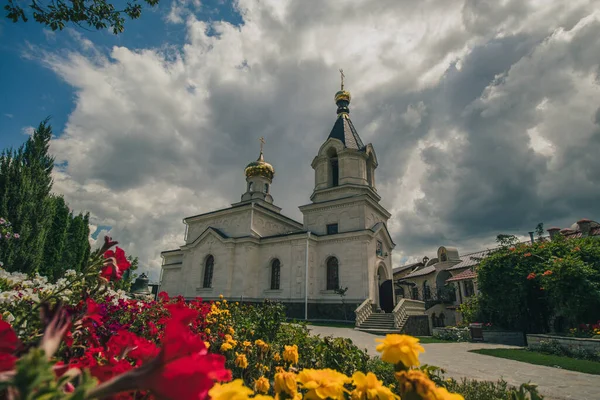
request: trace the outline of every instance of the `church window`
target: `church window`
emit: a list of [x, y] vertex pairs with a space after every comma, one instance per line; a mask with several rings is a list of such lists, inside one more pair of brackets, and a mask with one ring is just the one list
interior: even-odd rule
[[248, 192], [252, 192], [253, 190], [253, 182], [248, 182]]
[[383, 257], [383, 246], [381, 241], [377, 241], [376, 254], [378, 256]]
[[339, 277], [338, 260], [334, 257], [330, 257], [327, 261], [327, 285], [326, 290], [335, 290], [339, 288]]
[[414, 286], [416, 287], [412, 287], [412, 293], [411, 293], [413, 301], [414, 300], [418, 300], [419, 298], [419, 292], [418, 287]]
[[474, 295], [474, 288], [473, 281], [469, 280], [466, 280], [464, 281], [465, 297], [470, 297]]
[[333, 234], [337, 234], [338, 232], [338, 224], [328, 224], [327, 227], [327, 234], [329, 235]]
[[339, 167], [337, 154], [336, 149], [332, 147], [327, 152], [327, 156], [329, 160], [330, 173], [329, 174], [329, 183], [331, 187], [335, 187], [339, 185]]
[[279, 290], [280, 288], [280, 262], [278, 259], [274, 259], [272, 263], [271, 268], [271, 287], [270, 285], [271, 290]]
[[269, 185], [267, 182], [264, 186], [264, 191], [265, 193], [269, 193]]
[[423, 284], [423, 300], [430, 300], [431, 298], [431, 292], [430, 287], [427, 281], [424, 281]]
[[336, 157], [335, 159], [331, 159], [332, 177], [332, 187], [335, 187], [339, 185], [339, 170], [338, 161]]
[[214, 257], [211, 255], [209, 255], [206, 260], [205, 264], [204, 273], [203, 287], [206, 288], [210, 288], [212, 287], [212, 283], [214, 264]]

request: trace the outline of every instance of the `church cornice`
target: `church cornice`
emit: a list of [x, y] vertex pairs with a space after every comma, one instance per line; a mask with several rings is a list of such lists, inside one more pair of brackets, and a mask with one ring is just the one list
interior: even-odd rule
[[[299, 207], [299, 210], [304, 213], [306, 211], [324, 211], [342, 208], [351, 205], [359, 203], [367, 202], [379, 211], [383, 215], [387, 218], [391, 218], [391, 214], [382, 206], [378, 202], [374, 201], [370, 195], [364, 193], [358, 195], [346, 197], [315, 203], [307, 204]], [[327, 191], [331, 189], [323, 189]]]
[[[373, 189], [365, 185], [362, 185], [350, 183], [346, 183], [338, 186], [315, 190], [312, 194], [310, 198], [314, 203], [312, 204], [319, 204], [327, 202], [334, 201], [339, 199], [350, 198], [362, 195], [366, 195], [372, 198], [374, 201], [379, 202], [381, 198]], [[318, 202], [314, 202], [315, 196], [330, 194], [328, 193], [344, 194], [348, 194], [348, 196], [336, 199], [322, 201]]]

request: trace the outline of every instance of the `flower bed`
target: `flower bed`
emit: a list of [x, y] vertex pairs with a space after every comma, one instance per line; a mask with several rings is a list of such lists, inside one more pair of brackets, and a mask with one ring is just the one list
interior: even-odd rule
[[448, 327], [442, 328], [433, 328], [432, 336], [437, 339], [450, 341], [461, 342], [465, 342], [470, 340], [470, 334], [468, 328]]
[[12, 398], [87, 399], [108, 397], [118, 399], [244, 399], [315, 399], [319, 398], [390, 399], [408, 398], [438, 400], [456, 400], [464, 397], [449, 393], [446, 387], [453, 380], [445, 381], [436, 367], [419, 366], [418, 354], [424, 350], [415, 338], [403, 335], [388, 335], [377, 347], [382, 359], [372, 359], [348, 339], [310, 336], [304, 325], [283, 324], [285, 314], [282, 304], [266, 302], [258, 306], [248, 306], [226, 301], [204, 302], [198, 299], [186, 303], [182, 297], [172, 298], [161, 292], [158, 301], [138, 301], [111, 289], [111, 281], [116, 281], [129, 266], [121, 250], [108, 250], [116, 244], [107, 237], [104, 247], [93, 255], [89, 266], [80, 272], [70, 272], [57, 284], [50, 284], [41, 276], [29, 277], [0, 270], [0, 289], [4, 295], [0, 308], [3, 318], [0, 322], [0, 398], [9, 394]]
[[545, 351], [553, 354], [564, 355], [576, 358], [587, 359], [595, 361], [600, 361], [600, 339], [567, 337], [562, 336], [535, 334], [527, 334], [527, 345], [531, 350]]

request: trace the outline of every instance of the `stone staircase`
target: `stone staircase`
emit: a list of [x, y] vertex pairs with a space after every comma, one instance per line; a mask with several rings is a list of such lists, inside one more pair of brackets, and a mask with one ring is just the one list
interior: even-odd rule
[[377, 333], [400, 333], [400, 329], [395, 328], [394, 323], [394, 315], [391, 313], [373, 313], [367, 317], [367, 318], [358, 328], [359, 330], [368, 332]]
[[382, 334], [393, 333], [400, 333], [416, 335], [429, 335], [429, 330], [428, 320], [426, 315], [423, 302], [409, 299], [401, 299], [391, 313], [375, 312], [375, 306], [370, 299], [366, 299], [356, 310], [356, 325], [355, 329], [372, 333]]

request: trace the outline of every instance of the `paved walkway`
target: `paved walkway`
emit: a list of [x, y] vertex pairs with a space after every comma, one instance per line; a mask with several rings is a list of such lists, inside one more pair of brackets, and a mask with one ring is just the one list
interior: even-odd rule
[[[422, 344], [426, 352], [420, 356], [421, 363], [438, 366], [444, 368], [447, 376], [457, 379], [464, 377], [480, 380], [496, 381], [502, 378], [510, 384], [516, 386], [529, 381], [538, 385], [539, 392], [549, 400], [600, 400], [600, 376], [570, 371], [544, 366], [536, 365], [468, 352], [469, 350], [485, 348], [515, 348], [514, 346], [480, 343], [436, 343], [432, 344]], [[370, 355], [377, 355], [375, 338], [382, 337], [348, 328], [339, 328], [316, 326], [309, 326], [312, 333], [324, 336], [344, 337], [349, 338], [360, 348], [365, 348]]]

